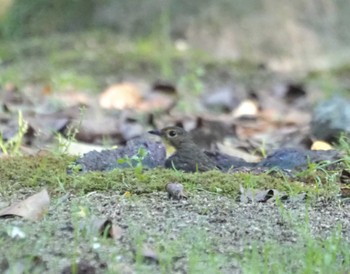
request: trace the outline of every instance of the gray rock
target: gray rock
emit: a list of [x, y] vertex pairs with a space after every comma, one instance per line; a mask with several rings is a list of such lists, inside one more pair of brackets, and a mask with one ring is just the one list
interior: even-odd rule
[[321, 150], [317, 151], [295, 148], [281, 148], [268, 155], [267, 157], [257, 164], [259, 167], [276, 168], [288, 170], [303, 170], [309, 167], [309, 163], [318, 163], [324, 161], [333, 161], [338, 160], [342, 157], [340, 153], [334, 150], [329, 150], [325, 151]]
[[350, 101], [344, 99], [339, 97], [333, 97], [332, 99], [320, 102], [315, 108], [313, 112], [311, 126], [311, 131], [314, 136], [319, 139], [327, 141], [333, 141], [338, 140], [339, 136], [343, 132], [350, 134]]
[[[119, 163], [118, 160], [126, 157], [131, 158], [137, 154], [140, 147], [144, 148], [147, 152], [146, 156], [143, 158], [142, 163], [145, 168], [154, 168], [158, 166], [164, 166], [166, 155], [166, 151], [164, 145], [159, 141], [154, 141], [143, 137], [140, 137], [129, 140], [126, 145], [113, 150], [105, 150], [100, 152], [94, 151], [84, 154], [81, 158], [77, 160], [76, 164], [81, 166], [81, 172], [94, 171], [108, 171], [112, 170], [116, 168], [126, 168], [131, 166], [127, 163]], [[136, 166], [137, 162], [136, 160], [132, 160], [132, 165]], [[72, 171], [68, 169], [68, 173], [71, 173]]]

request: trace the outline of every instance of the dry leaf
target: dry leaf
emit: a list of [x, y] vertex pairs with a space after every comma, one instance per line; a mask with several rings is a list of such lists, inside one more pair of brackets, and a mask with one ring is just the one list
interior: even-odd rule
[[142, 100], [142, 96], [140, 91], [137, 86], [131, 83], [121, 83], [119, 84], [115, 84], [111, 86], [100, 95], [99, 103], [102, 108], [111, 109], [115, 108], [116, 109], [136, 108]]
[[350, 198], [350, 188], [348, 187], [344, 187], [340, 189], [341, 198]]
[[340, 177], [340, 182], [343, 184], [350, 184], [350, 173], [349, 171], [344, 169], [345, 170], [342, 170]]
[[240, 158], [248, 162], [258, 162], [260, 159], [260, 157], [248, 153], [240, 149], [236, 148], [232, 145], [228, 139], [226, 139], [223, 144], [218, 143], [217, 146], [219, 151], [226, 154]]
[[234, 118], [238, 118], [244, 116], [250, 116], [248, 117], [254, 116], [252, 117], [257, 116], [258, 112], [258, 106], [256, 102], [252, 100], [246, 100], [242, 102], [241, 102], [239, 106], [234, 110], [233, 115]]
[[115, 224], [109, 219], [96, 217], [93, 217], [89, 223], [88, 221], [89, 228], [87, 229], [93, 233], [93, 234], [97, 234], [101, 236], [105, 236], [112, 239], [117, 240], [121, 239], [123, 235], [123, 231], [122, 228]]
[[288, 196], [274, 189], [263, 190], [259, 190], [245, 189], [241, 186], [240, 185], [240, 190], [241, 194], [240, 198], [240, 202], [248, 203], [249, 202], [261, 202], [266, 203], [264, 202], [275, 200], [276, 196], [277, 197], [282, 200], [284, 200], [288, 198]]
[[311, 147], [311, 150], [332, 150], [333, 148], [329, 143], [322, 141], [318, 140], [314, 142], [313, 143]]
[[22, 217], [26, 219], [35, 221], [40, 220], [47, 211], [49, 206], [50, 200], [49, 194], [45, 188], [42, 191], [29, 197], [23, 201], [19, 202], [0, 211], [0, 217], [9, 216], [18, 216]]
[[105, 149], [106, 149], [106, 147], [98, 145], [89, 144], [80, 142], [76, 142], [63, 138], [62, 139], [67, 145], [66, 150], [65, 152], [70, 155], [82, 155], [91, 151], [95, 151], [99, 152]]

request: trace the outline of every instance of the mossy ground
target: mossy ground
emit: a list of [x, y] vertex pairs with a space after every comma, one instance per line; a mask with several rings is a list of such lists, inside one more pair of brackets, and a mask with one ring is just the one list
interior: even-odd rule
[[[237, 197], [242, 187], [246, 189], [275, 189], [292, 194], [306, 192], [312, 195], [318, 195], [323, 194], [331, 188], [335, 186], [333, 180], [326, 180], [331, 176], [314, 172], [313, 176], [307, 173], [304, 178], [292, 179], [282, 175], [282, 173], [273, 175], [263, 173], [258, 175], [247, 173], [223, 173], [219, 171], [211, 171], [203, 173], [186, 173], [162, 168], [158, 168], [150, 170], [144, 170], [141, 175], [132, 168], [122, 169], [118, 169], [108, 172], [90, 172], [84, 173], [74, 172], [71, 174], [67, 174], [68, 168], [74, 164], [75, 157], [66, 155], [60, 155], [49, 154], [45, 155], [2, 158], [0, 165], [0, 181], [2, 182], [0, 188], [2, 193], [14, 192], [23, 188], [35, 188], [46, 187], [53, 193], [65, 191], [71, 191], [84, 194], [94, 191], [118, 191], [119, 193], [128, 192], [138, 194], [147, 193], [151, 193], [155, 191], [164, 191], [166, 184], [172, 182], [178, 182], [184, 185], [187, 192], [202, 190], [233, 197]], [[321, 183], [316, 188], [316, 182]], [[306, 181], [310, 183], [302, 183]]]
[[[67, 169], [77, 158], [66, 155], [47, 154], [43, 155], [1, 158], [0, 163], [0, 204], [7, 204], [19, 201], [43, 188], [48, 188], [51, 198], [50, 210], [42, 221], [34, 223], [17, 218], [2, 219], [0, 230], [0, 248], [0, 263], [0, 273], [3, 269], [5, 258], [13, 274], [18, 272], [18, 267], [24, 267], [25, 271], [32, 273], [60, 273], [63, 266], [81, 259], [86, 259], [97, 268], [100, 273], [243, 273], [346, 273], [350, 267], [349, 249], [350, 227], [348, 220], [349, 205], [341, 203], [334, 198], [338, 187], [336, 173], [325, 173], [311, 170], [295, 178], [278, 175], [238, 173], [227, 174], [216, 171], [192, 174], [163, 169], [146, 170], [140, 175], [132, 169], [119, 169], [109, 172], [96, 172], [67, 174]], [[120, 37], [103, 32], [92, 32], [80, 34], [59, 34], [44, 38], [31, 38], [24, 41], [5, 41], [0, 44], [0, 85], [10, 82], [22, 87], [28, 84], [49, 85], [55, 93], [71, 89], [98, 92], [112, 82], [124, 80], [132, 72], [133, 76], [152, 81], [169, 74], [171, 79], [180, 79], [192, 69], [204, 67], [206, 71], [205, 78], [222, 79], [216, 75], [229, 75], [234, 71], [237, 80], [237, 72], [252, 85], [250, 73], [254, 65], [247, 64], [217, 63], [201, 53], [196, 52], [185, 56], [171, 48], [169, 53], [158, 47], [157, 42], [144, 40], [131, 45]], [[292, 204], [258, 203], [246, 204], [235, 201], [241, 187], [255, 189], [277, 189], [292, 194], [307, 192], [311, 197], [328, 197], [327, 203], [320, 202]], [[121, 226], [125, 232], [123, 240], [117, 243], [81, 230], [80, 225], [85, 219], [78, 216], [81, 211], [104, 218], [109, 218]], [[182, 182], [190, 199], [183, 201], [168, 201], [164, 188], [168, 182]], [[140, 248], [143, 242], [150, 242], [160, 255], [160, 265], [149, 265], [142, 260]], [[27, 234], [24, 239], [11, 238], [11, 230], [18, 228]], [[32, 269], [31, 265], [37, 265], [38, 257], [44, 261], [44, 269]], [[189, 67], [184, 66], [187, 57], [191, 60]], [[108, 268], [102, 268], [100, 262], [106, 263]]]

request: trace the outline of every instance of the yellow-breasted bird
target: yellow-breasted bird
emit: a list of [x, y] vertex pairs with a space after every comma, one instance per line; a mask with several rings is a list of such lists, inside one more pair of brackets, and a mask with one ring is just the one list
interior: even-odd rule
[[175, 153], [170, 156], [165, 162], [165, 168], [173, 168], [178, 170], [182, 170], [188, 172], [194, 172], [198, 171], [202, 172], [215, 169], [217, 168], [216, 163], [203, 152], [192, 140], [190, 135], [184, 129], [174, 126], [164, 128], [159, 131], [155, 130], [153, 131], [149, 131], [149, 133], [157, 135], [161, 137], [163, 141], [175, 148]]

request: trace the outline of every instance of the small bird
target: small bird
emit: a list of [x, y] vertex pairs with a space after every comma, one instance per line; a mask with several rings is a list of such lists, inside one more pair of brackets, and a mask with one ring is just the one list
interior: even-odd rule
[[173, 126], [164, 128], [159, 131], [155, 130], [153, 131], [149, 131], [149, 133], [160, 136], [164, 142], [170, 145], [175, 148], [175, 153], [170, 156], [165, 162], [165, 168], [172, 168], [178, 170], [182, 170], [186, 172], [197, 172], [195, 171], [203, 172], [215, 169], [217, 168], [216, 163], [203, 152], [192, 140], [190, 134], [183, 129], [175, 126]]

